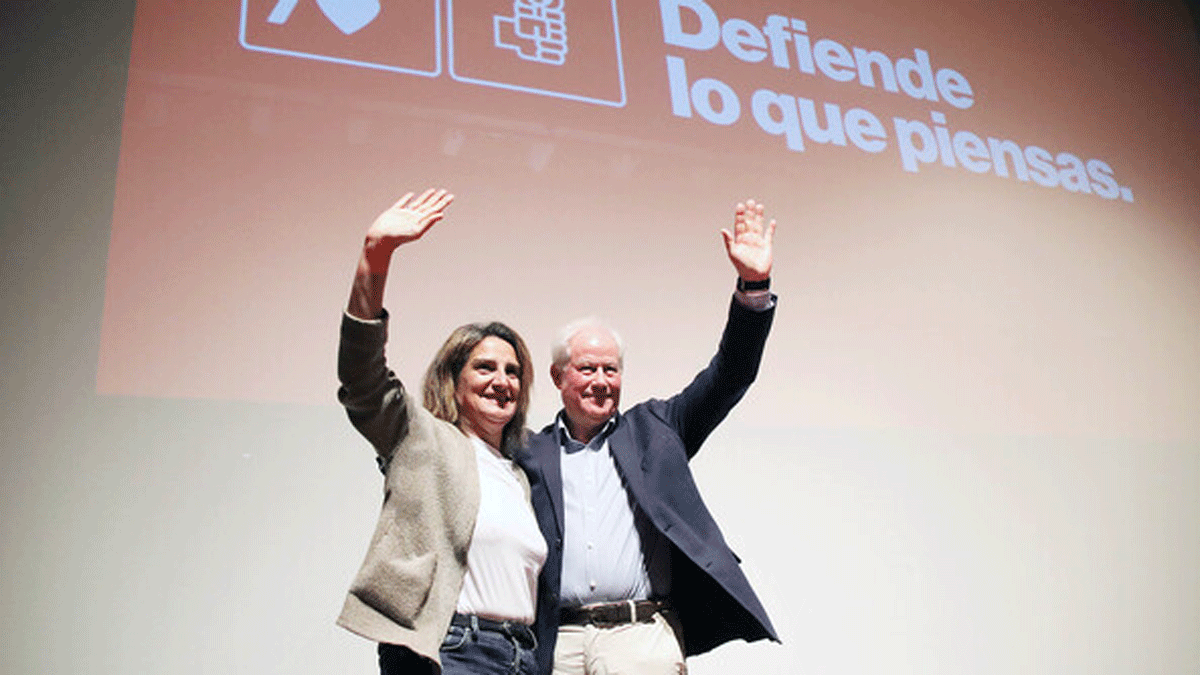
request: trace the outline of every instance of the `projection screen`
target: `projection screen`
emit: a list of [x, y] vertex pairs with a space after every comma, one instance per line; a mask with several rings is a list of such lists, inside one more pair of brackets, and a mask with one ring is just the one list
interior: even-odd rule
[[377, 517], [382, 488], [371, 450], [334, 400], [337, 329], [365, 228], [402, 193], [441, 185], [457, 195], [444, 221], [395, 257], [388, 290], [390, 366], [413, 389], [448, 331], [469, 320], [502, 319], [523, 333], [538, 365], [530, 423], [540, 429], [561, 407], [547, 368], [555, 329], [578, 316], [599, 315], [620, 329], [627, 345], [623, 405], [678, 392], [713, 354], [736, 278], [719, 238], [739, 200], [760, 199], [778, 224], [773, 281], [778, 311], [757, 382], [691, 463], [700, 489], [777, 628], [783, 643], [732, 643], [688, 661], [692, 673], [1186, 673], [1200, 671], [1200, 79], [1200, 51], [1188, 7], [1178, 2], [1015, 3], [740, 0], [153, 0], [5, 5], [4, 373], [2, 672], [375, 672], [374, 646], [332, 624]]

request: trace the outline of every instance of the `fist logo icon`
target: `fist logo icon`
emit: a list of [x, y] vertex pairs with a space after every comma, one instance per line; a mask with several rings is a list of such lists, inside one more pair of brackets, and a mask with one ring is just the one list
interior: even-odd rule
[[616, 0], [581, 2], [562, 0], [445, 0], [447, 8], [448, 63], [450, 76], [457, 81], [607, 106], [621, 107], [625, 105], [625, 88]]
[[513, 4], [513, 16], [494, 15], [495, 45], [500, 48], [512, 49], [521, 59], [556, 65], [565, 63], [567, 51], [567, 34], [563, 0], [516, 0]]

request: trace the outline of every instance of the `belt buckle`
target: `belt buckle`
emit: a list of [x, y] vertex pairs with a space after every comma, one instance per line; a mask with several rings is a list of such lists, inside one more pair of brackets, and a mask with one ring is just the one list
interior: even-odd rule
[[627, 600], [630, 612], [630, 616], [629, 623], [634, 624], [638, 623], [637, 610], [636, 602], [631, 599]]

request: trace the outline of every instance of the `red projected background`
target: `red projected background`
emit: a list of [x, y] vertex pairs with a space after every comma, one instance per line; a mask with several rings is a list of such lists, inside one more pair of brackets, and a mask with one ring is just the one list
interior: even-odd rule
[[[1116, 2], [1105, 16], [1053, 2], [1018, 3], [999, 13], [972, 2], [785, 2], [717, 0], [402, 2], [367, 0], [190, 1], [138, 3], [113, 222], [97, 387], [108, 394], [292, 401], [330, 401], [335, 330], [362, 233], [374, 215], [404, 191], [442, 184], [459, 195], [446, 222], [399, 257], [388, 304], [398, 318], [393, 334], [425, 356], [452, 325], [487, 316], [510, 321], [540, 345], [560, 322], [597, 311], [647, 345], [644, 368], [677, 382], [698, 365], [692, 352], [676, 356], [663, 335], [708, 349], [733, 279], [716, 235], [737, 200], [756, 195], [781, 222], [776, 284], [785, 302], [766, 373], [763, 417], [804, 423], [966, 427], [1010, 432], [1079, 430], [1173, 436], [1197, 432], [1183, 401], [1196, 397], [1200, 358], [1180, 344], [1198, 329], [1179, 309], [1197, 302], [1195, 223], [1200, 220], [1196, 74], [1175, 64], [1196, 57], [1194, 40], [1162, 41], [1157, 26], [1185, 20], [1179, 7], [1154, 17], [1140, 3]], [[690, 297], [713, 299], [699, 311]]]

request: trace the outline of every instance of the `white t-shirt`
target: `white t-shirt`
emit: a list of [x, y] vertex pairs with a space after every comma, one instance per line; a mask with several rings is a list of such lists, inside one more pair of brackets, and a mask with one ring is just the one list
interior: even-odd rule
[[478, 437], [471, 437], [475, 446], [480, 488], [480, 505], [467, 558], [467, 569], [456, 609], [460, 613], [477, 615], [498, 620], [512, 620], [527, 624], [534, 623], [538, 575], [547, 555], [547, 547], [517, 473], [522, 470]]

